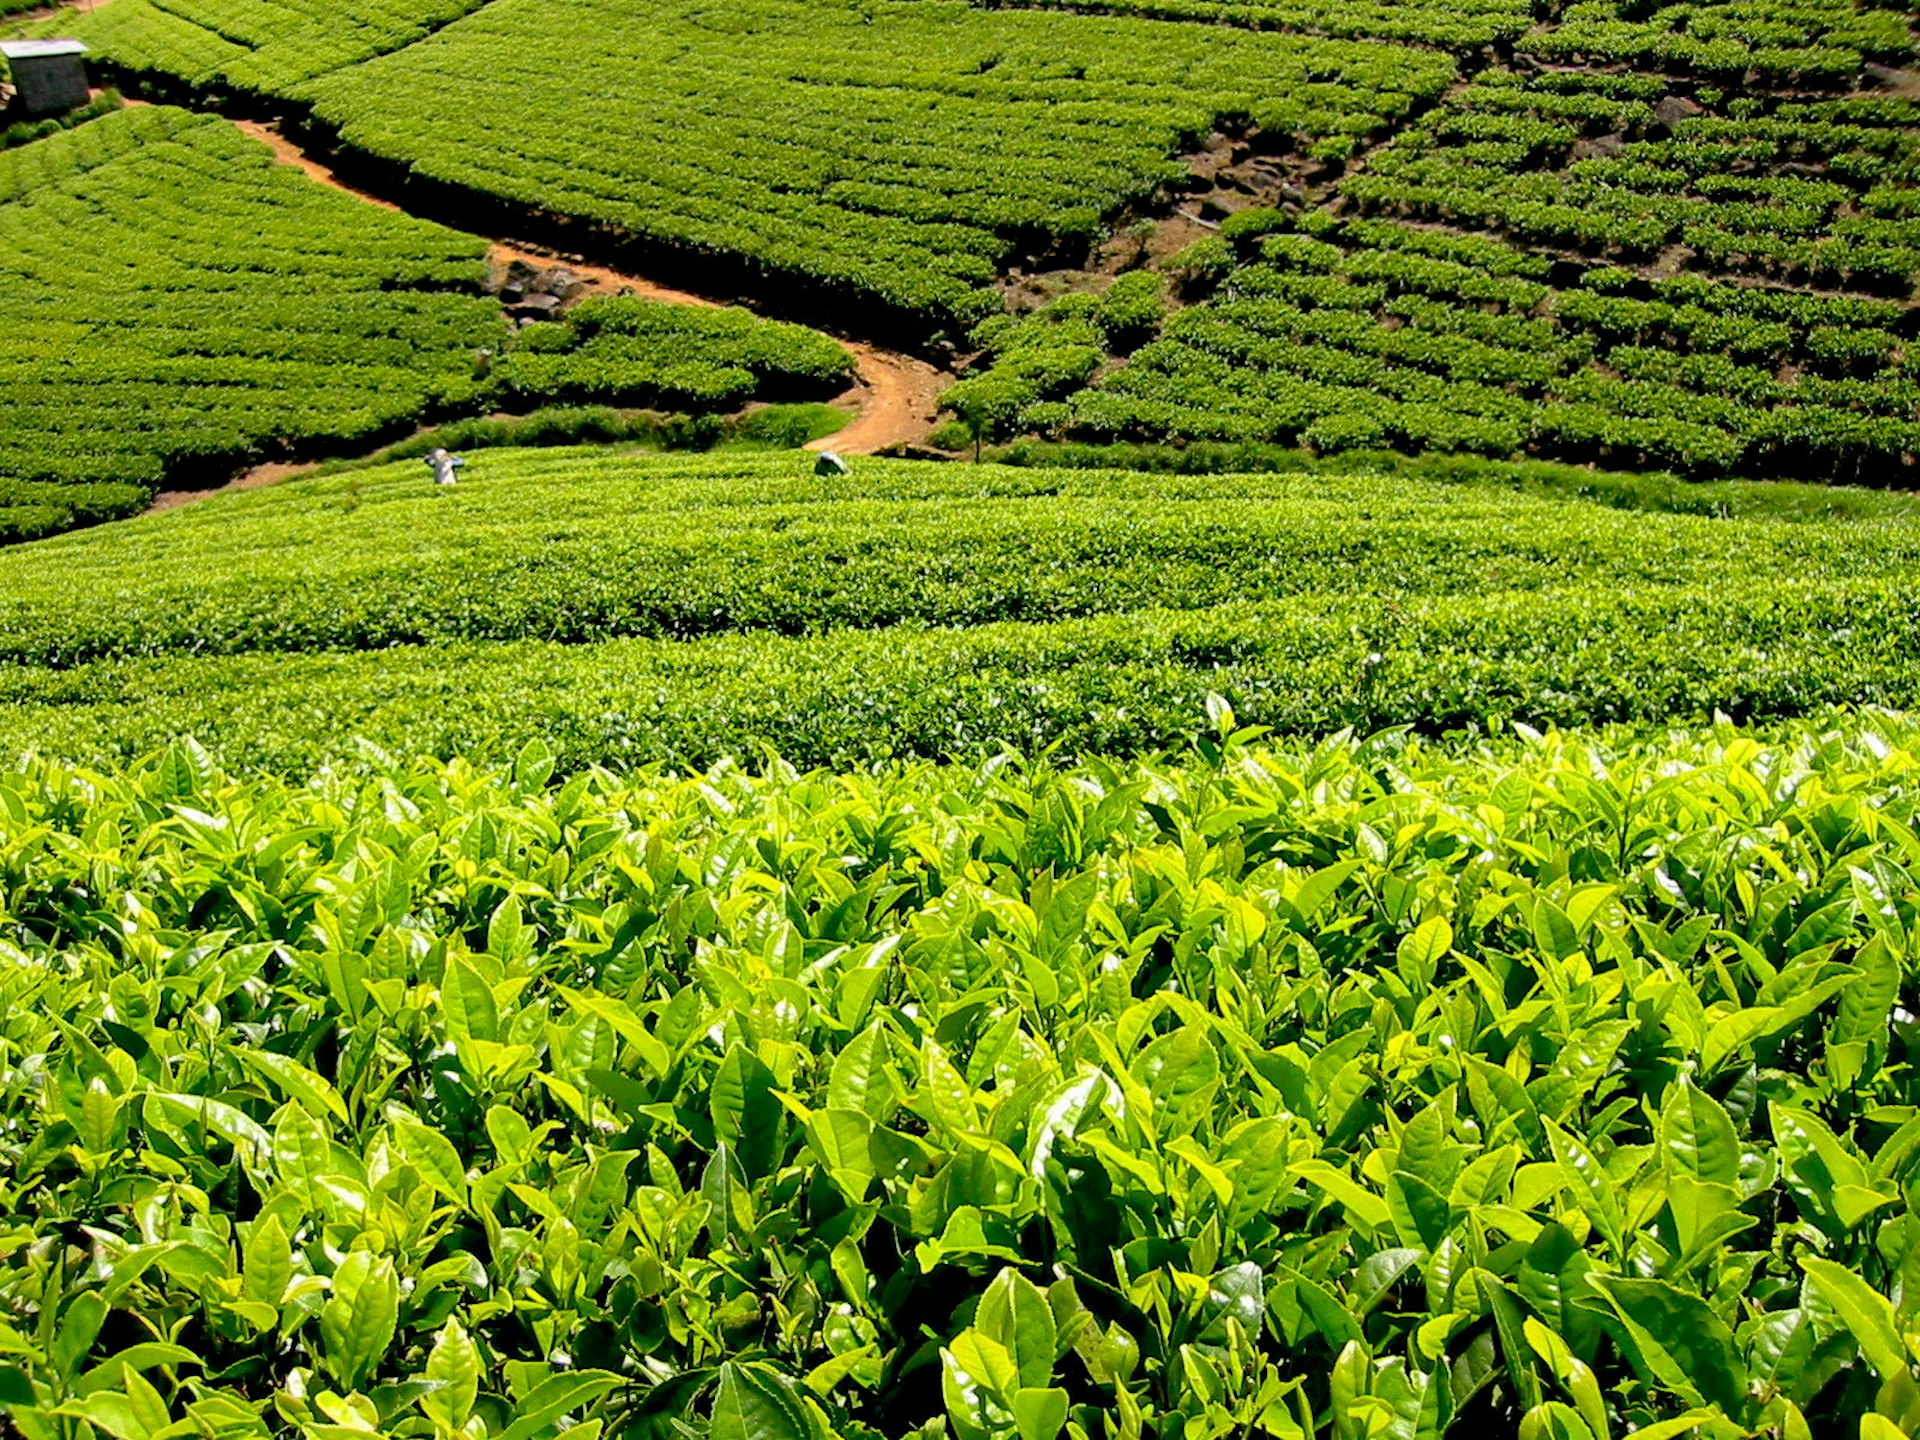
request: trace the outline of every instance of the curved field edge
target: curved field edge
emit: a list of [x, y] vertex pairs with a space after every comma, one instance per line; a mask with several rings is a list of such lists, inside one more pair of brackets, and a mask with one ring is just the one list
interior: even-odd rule
[[664, 640], [1057, 623], [1137, 612], [1202, 612], [1244, 604], [1378, 613], [1378, 649], [1397, 652], [1396, 606], [1482, 603], [1472, 597], [1542, 591], [1542, 604], [1580, 609], [1590, 591], [1651, 597], [1662, 589], [1699, 590], [1711, 579], [1730, 598], [1764, 596], [1778, 580], [1903, 584], [1920, 556], [1920, 528], [1895, 516], [1843, 526], [1645, 514], [1478, 484], [1447, 485], [1365, 471], [1197, 478], [856, 460], [850, 475], [816, 476], [811, 457], [787, 453], [666, 458], [595, 449], [474, 452], [457, 488], [436, 488], [410, 462], [224, 498], [195, 512], [88, 533], [0, 556], [0, 663], [63, 667], [116, 658], [368, 650], [463, 642]]
[[9, 419], [0, 436], [0, 541], [141, 510], [159, 490], [215, 485], [259, 462], [355, 452], [411, 434], [424, 421], [534, 407], [554, 398], [727, 412], [757, 400], [832, 397], [855, 377], [853, 356], [826, 336], [733, 310], [699, 309], [616, 295], [588, 299], [558, 323], [512, 331], [500, 299], [489, 292], [485, 241], [335, 194], [274, 163], [267, 150], [225, 121], [159, 106], [112, 113], [0, 157], [0, 401]]
[[1358, 1433], [1369, 1413], [1423, 1413], [1464, 1433], [1849, 1434], [1913, 1381], [1902, 1285], [1920, 1153], [1910, 1016], [1920, 729], [1884, 714], [1755, 736], [1733, 727], [1607, 743], [1555, 734], [1450, 757], [1397, 738], [1251, 750], [1221, 730], [1181, 763], [892, 768], [876, 774], [603, 771], [555, 788], [551, 753], [530, 745], [506, 768], [403, 766], [308, 786], [228, 778], [184, 744], [113, 774], [37, 762], [0, 774], [0, 861], [7, 897], [0, 1037], [43, 1078], [0, 1099], [11, 1234], [0, 1293], [19, 1322], [0, 1373], [13, 1422], [30, 1438], [67, 1423], [331, 1434], [335, 1411], [433, 1434], [537, 1435], [560, 1419], [651, 1440], [703, 1420], [721, 1437], [749, 1405], [778, 1440], [917, 1435], [946, 1418], [975, 1440], [1024, 1435], [1023, 1411], [1100, 1440], [1143, 1433]]

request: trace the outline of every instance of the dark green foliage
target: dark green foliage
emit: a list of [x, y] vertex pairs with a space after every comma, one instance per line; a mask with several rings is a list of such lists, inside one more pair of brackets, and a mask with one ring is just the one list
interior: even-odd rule
[[469, 13], [424, 38], [393, 16], [349, 28], [316, 26], [311, 6], [256, 3], [237, 26], [219, 0], [117, 0], [72, 27], [117, 63], [168, 72], [205, 87], [240, 86], [305, 104], [349, 146], [432, 181], [620, 230], [685, 259], [732, 261], [771, 291], [801, 284], [851, 303], [873, 302], [929, 325], [964, 327], [999, 308], [992, 284], [998, 264], [1035, 244], [1094, 240], [1107, 217], [1181, 175], [1174, 155], [1227, 117], [1247, 117], [1304, 147], [1374, 133], [1452, 81], [1456, 63], [1438, 52], [1363, 40], [1314, 39], [1111, 17], [993, 9], [947, 0], [732, 0], [723, 24], [696, 0], [651, 5], [638, 17], [624, 0], [442, 0], [437, 10]]
[[1891, 300], [1787, 292], [1686, 274], [1647, 282], [1609, 266], [1585, 271], [1580, 286], [1553, 291], [1545, 258], [1495, 240], [1397, 222], [1362, 220], [1313, 225], [1314, 234], [1276, 232], [1263, 220], [1235, 226], [1242, 264], [1224, 275], [1203, 265], [1196, 274], [1205, 299], [1174, 315], [1131, 362], [1059, 404], [1030, 404], [1000, 427], [1038, 429], [1094, 441], [1154, 438], [1255, 445], [1296, 442], [1322, 454], [1383, 448], [1506, 458], [1528, 453], [1625, 469], [1661, 467], [1704, 478], [1740, 473], [1896, 483], [1920, 441], [1913, 414], [1920, 397], [1896, 331], [1907, 309]]
[[181, 733], [200, 734], [232, 763], [295, 772], [351, 755], [360, 737], [393, 752], [498, 758], [539, 737], [572, 765], [709, 761], [774, 745], [805, 763], [845, 765], [898, 755], [974, 757], [1058, 745], [1075, 754], [1139, 754], [1186, 742], [1208, 692], [1229, 693], [1249, 717], [1295, 735], [1400, 723], [1435, 735], [1522, 723], [1574, 725], [1793, 716], [1840, 702], [1920, 705], [1910, 650], [1920, 599], [1911, 586], [1774, 583], [1767, 585], [1557, 593], [1550, 609], [1536, 592], [1386, 603], [1338, 596], [1177, 612], [1151, 610], [1047, 623], [995, 623], [966, 629], [854, 631], [793, 639], [758, 631], [684, 642], [638, 639], [584, 646], [532, 641], [416, 646], [376, 652], [102, 661], [67, 670], [0, 670], [0, 744], [89, 758], [134, 755]]
[[[121, 109], [125, 102], [117, 90], [107, 89], [85, 105], [69, 113], [36, 120], [18, 120], [0, 131], [0, 151], [54, 135], [62, 131]], [[5, 4], [0, 2], [0, 13], [5, 13]], [[4, 72], [0, 70], [0, 78], [4, 78]]]
[[847, 413], [830, 405], [816, 404], [767, 404], [730, 417], [626, 411], [607, 406], [545, 406], [521, 416], [493, 416], [453, 422], [428, 429], [366, 458], [322, 464], [314, 473], [325, 475], [370, 469], [402, 459], [421, 457], [440, 447], [456, 452], [499, 448], [598, 445], [664, 450], [753, 449], [793, 449], [827, 437], [847, 425]]
[[685, 405], [713, 411], [736, 407], [751, 399], [838, 394], [852, 380], [855, 370], [848, 351], [828, 337], [803, 327], [769, 322], [741, 309], [715, 309], [618, 296], [590, 299], [569, 312], [564, 322], [523, 329], [493, 368], [493, 375], [508, 397], [548, 397], [571, 402], [611, 402], [626, 405]]
[[[1217, 479], [863, 463], [843, 479], [816, 478], [800, 457], [659, 458], [566, 452], [479, 455], [453, 491], [436, 491], [416, 465], [251, 493], [21, 551], [1, 567], [12, 668], [0, 668], [0, 746], [114, 758], [194, 732], [234, 763], [297, 771], [352, 755], [356, 736], [398, 752], [497, 758], [538, 737], [571, 767], [663, 759], [699, 763], [772, 745], [803, 763], [846, 764], [894, 754], [982, 757], [1004, 746], [1121, 754], [1184, 743], [1209, 692], [1226, 693], [1249, 719], [1296, 734], [1403, 723], [1433, 734], [1500, 726], [1794, 715], [1834, 703], [1920, 703], [1910, 651], [1920, 609], [1913, 524], [1888, 518], [1837, 527], [1644, 515], [1478, 486], [1314, 476]], [[207, 576], [208, 545], [225, 547], [225, 580]]]
[[1614, 508], [1672, 514], [1800, 520], [1839, 520], [1915, 516], [1920, 510], [1912, 492], [1771, 481], [1688, 481], [1664, 472], [1621, 472], [1543, 461], [1499, 461], [1460, 455], [1406, 455], [1395, 452], [1351, 453], [1316, 458], [1295, 447], [1266, 444], [1073, 444], [1023, 440], [992, 452], [995, 462], [1016, 465], [1186, 474], [1301, 473], [1349, 474], [1361, 470], [1451, 484], [1477, 485], [1591, 501]]

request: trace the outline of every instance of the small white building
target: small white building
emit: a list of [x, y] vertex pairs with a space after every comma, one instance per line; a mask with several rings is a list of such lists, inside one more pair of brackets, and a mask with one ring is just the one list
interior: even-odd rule
[[0, 40], [0, 58], [9, 72], [13, 96], [10, 107], [31, 118], [64, 113], [87, 104], [91, 92], [84, 59], [88, 48], [78, 40]]

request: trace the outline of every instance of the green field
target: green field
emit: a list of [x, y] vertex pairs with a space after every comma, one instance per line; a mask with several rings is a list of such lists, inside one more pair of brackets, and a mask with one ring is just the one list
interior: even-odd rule
[[1915, 704], [1920, 523], [1897, 514], [1847, 523], [1679, 516], [1375, 474], [1197, 477], [861, 462], [851, 477], [823, 481], [798, 455], [661, 458], [564, 450], [485, 453], [453, 493], [424, 486], [412, 462], [250, 494], [0, 556], [0, 745], [43, 745], [77, 757], [129, 757], [191, 732], [233, 764], [295, 771], [353, 755], [358, 737], [396, 753], [499, 760], [542, 738], [569, 766], [666, 760], [700, 765], [769, 745], [799, 764], [847, 764], [894, 755], [981, 758], [1006, 745], [1125, 755], [1182, 742], [1216, 691], [1251, 721], [1299, 734], [1406, 724], [1432, 734], [1503, 726], [1790, 716], [1837, 703]]
[[[994, 285], [1036, 273], [1097, 294], [1112, 274], [1074, 270], [1108, 236], [1201, 204], [1227, 223], [1179, 254], [1136, 255], [1166, 277], [1173, 314], [1087, 336], [1042, 359], [986, 328], [955, 347], [992, 392], [987, 437], [1287, 443], [1326, 453], [1384, 448], [1880, 484], [1910, 473], [1920, 392], [1908, 359], [1920, 226], [1912, 195], [1920, 148], [1910, 16], [1849, 0], [1716, 0], [1712, 3], [1344, 7], [1181, 0], [971, 6], [952, 0], [756, 0], [720, 24], [698, 6], [607, 0], [495, 0], [420, 22], [354, 15], [354, 28], [323, 27], [310, 9], [206, 0], [120, 0], [74, 24], [123, 72], [286, 105], [396, 182], [590, 223], [679, 266], [718, 265], [777, 296], [804, 284], [845, 306], [874, 302], [949, 340], [1004, 308]], [[1206, 158], [1225, 147], [1254, 168], [1205, 195]], [[591, 29], [606, 38], [581, 54], [569, 37]]]
[[[156, 68], [199, 85], [255, 87], [306, 106], [357, 150], [405, 166], [412, 175], [618, 227], [666, 248], [747, 259], [754, 267], [940, 320], [975, 318], [998, 304], [988, 288], [999, 263], [1019, 248], [1092, 235], [1109, 212], [1181, 173], [1168, 156], [1231, 114], [1311, 143], [1372, 134], [1452, 78], [1452, 62], [1428, 51], [1345, 41], [1306, 41], [1134, 20], [976, 9], [954, 0], [756, 0], [731, 6], [723, 24], [697, 4], [648, 5], [638, 18], [622, 0], [496, 0], [414, 44], [390, 30], [381, 58], [347, 65], [292, 7], [254, 6], [257, 49], [223, 39], [225, 5], [120, 0], [72, 27], [123, 66]], [[439, 101], [448, 85], [467, 98], [455, 108]], [[586, 31], [601, 38], [583, 51], [573, 38]]]
[[[1128, 326], [1100, 324], [1076, 295], [1020, 329], [990, 320], [977, 336], [987, 355], [955, 405], [985, 405], [992, 434], [1032, 431], [1084, 440], [1140, 439], [1302, 443], [1321, 453], [1380, 448], [1506, 456], [1523, 453], [1706, 475], [1743, 474], [1888, 482], [1911, 475], [1920, 391], [1909, 356], [1920, 236], [1911, 183], [1920, 162], [1920, 111], [1911, 93], [1844, 89], [1870, 59], [1912, 49], [1905, 19], [1891, 11], [1808, 5], [1767, 18], [1764, 7], [1666, 6], [1639, 24], [1604, 18], [1608, 5], [1581, 5], [1518, 44], [1527, 65], [1487, 67], [1324, 192], [1324, 203], [1288, 213], [1251, 206], [1165, 264], [1175, 313], [1136, 313]], [[1655, 73], [1621, 73], [1630, 57]], [[1726, 73], [1752, 64], [1750, 85]]]
[[[102, 95], [70, 114], [0, 122], [0, 542], [0, 650], [0, 1440], [1904, 1440], [1920, 1434], [1920, 328], [1920, 29], [1910, 8], [1827, 0], [113, 0], [0, 28], [85, 38]], [[466, 461], [450, 488], [420, 464], [438, 446]]]
[[[851, 377], [848, 356], [826, 336], [746, 315], [610, 297], [574, 308], [565, 322], [511, 334], [499, 301], [482, 290], [488, 274], [485, 241], [336, 195], [272, 160], [266, 149], [221, 120], [157, 106], [119, 112], [0, 156], [0, 541], [27, 537], [143, 510], [157, 489], [215, 485], [252, 463], [361, 451], [411, 432], [419, 421], [567, 399], [725, 411], [758, 397], [833, 396]], [[490, 368], [476, 358], [481, 350], [500, 353]]]

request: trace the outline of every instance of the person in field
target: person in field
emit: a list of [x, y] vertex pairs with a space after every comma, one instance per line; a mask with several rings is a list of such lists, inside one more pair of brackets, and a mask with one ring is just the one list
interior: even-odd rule
[[467, 462], [462, 458], [452, 454], [444, 448], [434, 448], [425, 458], [425, 462], [432, 471], [435, 485], [450, 486], [456, 483], [457, 473]]

